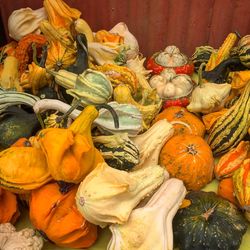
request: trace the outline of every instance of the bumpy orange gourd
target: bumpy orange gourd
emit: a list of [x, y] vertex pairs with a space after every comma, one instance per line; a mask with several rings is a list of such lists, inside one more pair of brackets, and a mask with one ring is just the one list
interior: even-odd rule
[[52, 178], [49, 172], [45, 156], [40, 147], [34, 139], [33, 141], [22, 138], [8, 148], [0, 152], [0, 186], [15, 193], [25, 193], [29, 192], [34, 189], [38, 188], [51, 180]]
[[167, 119], [167, 121], [172, 122], [174, 126], [175, 130], [175, 135], [182, 134], [191, 134], [198, 135], [202, 137], [205, 135], [205, 127], [203, 123], [200, 118], [199, 118], [195, 115], [187, 110], [186, 108], [177, 106], [173, 106], [165, 109], [156, 116], [153, 122], [154, 123], [162, 119]]
[[182, 180], [188, 190], [199, 190], [212, 180], [214, 164], [214, 160], [211, 149], [203, 138], [199, 136], [187, 134], [181, 135], [176, 135], [166, 142], [161, 151], [159, 160], [161, 165], [165, 167], [171, 176]]
[[234, 194], [234, 190], [232, 177], [228, 177], [230, 178], [225, 178], [221, 180], [220, 181], [218, 185], [217, 194], [223, 198], [235, 204], [236, 205], [238, 205], [237, 201]]
[[20, 214], [18, 208], [17, 199], [15, 194], [14, 194], [9, 191], [5, 190], [0, 187], [0, 224], [10, 222], [13, 224], [15, 223]]
[[87, 106], [81, 113], [68, 129], [58, 128], [49, 128], [41, 130], [38, 135], [37, 138], [46, 157], [49, 170], [53, 178], [58, 181], [62, 181], [70, 183], [80, 183], [89, 172], [95, 168], [97, 164], [104, 161], [104, 160], [100, 153], [94, 146], [91, 134], [91, 128], [92, 122], [98, 117], [98, 110], [93, 106]]
[[77, 210], [75, 202], [75, 197], [78, 186], [73, 187], [67, 194], [60, 194], [59, 187], [56, 183], [50, 183], [36, 190], [32, 191], [30, 201], [30, 219], [34, 227], [46, 234], [47, 237], [58, 246], [70, 248], [87, 248], [94, 244], [97, 238], [97, 227], [86, 220]]

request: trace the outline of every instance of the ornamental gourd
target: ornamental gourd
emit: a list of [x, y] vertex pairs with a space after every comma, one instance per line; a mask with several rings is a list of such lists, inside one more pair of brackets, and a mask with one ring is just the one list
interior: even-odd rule
[[33, 137], [33, 140], [27, 140], [28, 143], [23, 146], [14, 146], [6, 149], [0, 152], [0, 186], [15, 193], [23, 193], [28, 192], [41, 186], [50, 181], [52, 178], [48, 170], [48, 167], [45, 156], [39, 145]]
[[246, 35], [239, 40], [238, 45], [238, 51], [239, 57], [241, 61], [242, 64], [248, 68], [250, 68], [250, 35]]
[[153, 122], [154, 123], [162, 119], [166, 119], [168, 121], [172, 123], [175, 130], [174, 133], [175, 135], [182, 134], [191, 134], [198, 135], [202, 137], [204, 137], [205, 133], [205, 127], [203, 123], [199, 117], [192, 113], [187, 110], [186, 108], [177, 106], [173, 106], [165, 109], [161, 112], [157, 114]]
[[173, 220], [174, 238], [176, 244], [180, 250], [187, 250], [200, 249], [215, 250], [228, 249], [235, 250], [239, 249], [243, 235], [244, 235], [247, 229], [248, 225], [242, 214], [235, 205], [219, 197], [213, 192], [195, 191], [187, 193], [186, 199], [191, 200], [191, 205], [184, 208], [179, 209]]
[[139, 203], [143, 199], [148, 195], [152, 194], [163, 182], [165, 178], [165, 170], [161, 167], [157, 165], [154, 165], [131, 172], [122, 171], [110, 167], [105, 163], [101, 163], [81, 182], [76, 195], [76, 201], [77, 207], [81, 214], [89, 221], [94, 224], [104, 227], [112, 223], [124, 224], [129, 218], [131, 212]]
[[31, 228], [24, 228], [21, 230], [17, 231], [15, 227], [10, 223], [2, 223], [4, 224], [0, 224], [0, 242], [1, 250], [5, 250], [24, 249], [40, 250], [43, 248], [44, 244], [42, 237], [37, 235], [36, 234], [35, 230]]
[[177, 135], [168, 140], [164, 146], [161, 151], [159, 160], [160, 164], [165, 167], [171, 176], [182, 180], [188, 190], [199, 190], [202, 188], [212, 180], [214, 164], [214, 159], [211, 150], [205, 140], [199, 136], [188, 134], [181, 135]]
[[55, 180], [72, 183], [80, 183], [84, 179], [86, 175], [94, 169], [98, 163], [103, 162], [104, 160], [99, 151], [94, 147], [91, 134], [91, 126], [94, 120], [98, 115], [97, 109], [93, 106], [87, 106], [70, 126], [68, 129], [58, 128], [49, 128], [41, 130], [37, 136], [37, 138], [46, 157], [49, 171]]
[[85, 220], [85, 219], [79, 212], [76, 207], [75, 200], [75, 195], [77, 190], [77, 186], [75, 186], [66, 194], [62, 194], [59, 190], [59, 186], [55, 183], [50, 183], [38, 189], [32, 191], [29, 204], [30, 206], [30, 219], [33, 226], [54, 243], [59, 246], [69, 248], [87, 248], [93, 245], [97, 238], [97, 227]]
[[106, 75], [102, 73], [95, 70], [87, 69], [83, 73], [78, 75], [74, 73], [62, 69], [57, 72], [52, 70], [46, 70], [55, 77], [55, 80], [57, 84], [67, 89], [66, 93], [72, 96], [77, 99], [81, 99], [81, 104], [85, 106], [90, 105], [104, 104], [108, 102], [113, 92], [113, 88], [109, 80]]
[[109, 227], [112, 233], [112, 237], [108, 245], [108, 250], [119, 250], [123, 249], [136, 250], [155, 249], [160, 250], [173, 249], [173, 238], [172, 221], [186, 193], [186, 190], [183, 182], [177, 179], [172, 178], [165, 181], [149, 200], [145, 206], [134, 209], [131, 213], [128, 221], [122, 225], [114, 224]]
[[0, 224], [10, 222], [14, 224], [19, 216], [20, 215], [18, 207], [17, 199], [16, 195], [11, 192], [0, 187]]

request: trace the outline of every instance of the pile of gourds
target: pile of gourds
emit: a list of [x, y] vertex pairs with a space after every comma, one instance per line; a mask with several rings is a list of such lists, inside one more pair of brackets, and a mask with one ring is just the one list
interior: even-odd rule
[[[249, 151], [250, 117], [250, 35], [241, 37], [236, 33], [230, 33], [218, 50], [208, 46], [198, 46], [190, 59], [172, 45], [146, 59], [140, 54], [138, 42], [125, 23], [120, 23], [111, 29], [93, 32], [87, 22], [81, 18], [81, 12], [69, 6], [62, 0], [44, 0], [42, 8], [37, 10], [25, 8], [14, 11], [9, 18], [8, 27], [12, 41], [0, 49], [0, 228], [0, 249], [14, 249], [21, 246], [31, 249], [43, 249], [43, 239], [62, 247], [73, 248], [90, 248], [99, 237], [98, 228], [108, 227], [113, 234], [107, 249], [158, 249], [173, 249], [175, 245], [181, 249], [238, 249], [250, 222], [250, 164]], [[36, 232], [32, 229], [24, 229], [18, 232], [10, 223], [15, 224], [22, 212], [18, 207], [22, 202], [28, 206], [30, 220]], [[218, 194], [201, 190], [215, 178], [219, 180]]]

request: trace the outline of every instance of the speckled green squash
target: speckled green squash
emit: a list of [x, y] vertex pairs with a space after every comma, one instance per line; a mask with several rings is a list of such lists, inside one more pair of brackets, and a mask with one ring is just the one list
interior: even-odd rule
[[187, 194], [186, 198], [191, 201], [191, 205], [185, 208], [179, 209], [173, 221], [174, 239], [176, 244], [180, 250], [238, 250], [241, 243], [242, 237], [245, 233], [247, 229], [247, 222], [239, 210], [231, 203], [217, 196], [214, 192], [192, 191]]

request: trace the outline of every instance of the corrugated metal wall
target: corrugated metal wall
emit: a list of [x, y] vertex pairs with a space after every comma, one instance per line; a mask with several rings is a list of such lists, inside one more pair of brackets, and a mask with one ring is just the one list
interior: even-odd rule
[[[70, 6], [75, 7], [82, 11], [82, 16], [89, 24], [94, 31], [102, 29], [109, 29], [122, 20], [128, 25], [130, 31], [135, 35], [139, 43], [141, 52], [146, 56], [148, 56], [159, 50], [163, 49], [168, 45], [174, 44], [180, 48], [186, 54], [191, 55], [196, 46], [208, 44], [214, 47], [218, 47], [229, 32], [237, 30], [242, 35], [250, 34], [250, 0], [65, 0]], [[34, 9], [42, 6], [42, 0], [0, 0], [0, 5], [1, 15], [6, 30], [8, 17], [13, 10], [29, 6]]]

